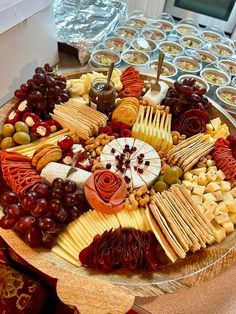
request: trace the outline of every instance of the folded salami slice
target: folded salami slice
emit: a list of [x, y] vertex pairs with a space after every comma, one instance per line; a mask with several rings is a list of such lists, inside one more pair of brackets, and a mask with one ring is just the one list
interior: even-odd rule
[[[66, 176], [70, 168], [71, 167], [60, 163], [50, 162], [42, 170], [40, 175], [42, 180], [47, 183], [51, 184], [55, 178], [59, 178], [66, 179]], [[76, 183], [78, 188], [82, 188], [83, 187], [85, 182], [92, 174], [93, 173], [78, 168], [78, 170], [74, 172], [67, 177], [68, 180], [72, 180]]]

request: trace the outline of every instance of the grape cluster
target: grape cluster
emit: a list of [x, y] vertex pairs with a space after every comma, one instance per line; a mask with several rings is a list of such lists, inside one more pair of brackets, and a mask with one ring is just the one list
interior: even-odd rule
[[0, 219], [0, 227], [7, 229], [12, 229], [17, 232], [20, 236], [24, 236], [26, 241], [30, 246], [35, 247], [40, 246], [51, 247], [54, 245], [58, 232], [62, 231], [65, 225], [77, 218], [84, 212], [88, 210], [89, 206], [83, 193], [77, 189], [75, 182], [68, 180], [64, 180], [60, 178], [56, 178], [53, 182], [51, 187], [43, 183], [37, 184], [33, 189], [26, 193], [21, 197], [20, 199], [16, 193], [9, 191], [2, 194], [1, 198], [1, 202], [5, 205], [4, 212], [5, 215]]
[[161, 105], [170, 106], [170, 112], [176, 117], [180, 115], [186, 111], [192, 109], [199, 109], [203, 111], [207, 111], [211, 106], [211, 104], [208, 99], [205, 95], [206, 89], [199, 86], [194, 78], [187, 78], [180, 82], [175, 82], [173, 87], [169, 87], [166, 97], [162, 101]]
[[38, 67], [35, 69], [35, 73], [32, 78], [27, 81], [27, 83], [21, 85], [20, 88], [15, 91], [14, 94], [20, 101], [27, 100], [32, 112], [33, 112], [39, 115], [41, 119], [46, 120], [51, 118], [49, 114], [50, 112], [52, 113], [55, 105], [69, 100], [69, 92], [66, 86], [66, 78], [63, 76], [54, 74], [53, 69], [49, 64], [45, 64], [44, 67]]

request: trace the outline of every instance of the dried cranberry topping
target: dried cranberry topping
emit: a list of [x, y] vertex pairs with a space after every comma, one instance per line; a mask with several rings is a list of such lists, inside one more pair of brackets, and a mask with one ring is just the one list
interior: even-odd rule
[[145, 165], [148, 166], [150, 165], [150, 161], [145, 161]]
[[127, 176], [125, 176], [124, 179], [125, 179], [126, 183], [130, 183], [131, 179]]
[[144, 158], [144, 154], [142, 152], [139, 156], [142, 158]]
[[138, 172], [141, 174], [143, 174], [144, 170], [142, 168], [138, 168]]
[[109, 163], [106, 164], [106, 169], [110, 169], [111, 168], [111, 164]]
[[137, 171], [138, 167], [137, 169], [137, 166], [134, 166], [134, 170]]
[[112, 154], [116, 153], [115, 152], [115, 148], [112, 148], [111, 151]]

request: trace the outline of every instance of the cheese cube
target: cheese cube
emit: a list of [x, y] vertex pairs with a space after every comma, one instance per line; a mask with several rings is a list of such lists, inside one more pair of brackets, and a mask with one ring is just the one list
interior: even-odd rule
[[198, 183], [198, 176], [197, 175], [193, 175], [193, 177], [192, 181], [196, 183]]
[[205, 209], [212, 212], [213, 213], [214, 213], [217, 207], [217, 203], [215, 201], [211, 200], [209, 200], [207, 199], [202, 205]]
[[234, 188], [230, 190], [230, 192], [235, 199], [236, 197], [236, 185]]
[[226, 206], [228, 211], [231, 212], [236, 212], [236, 199], [231, 199], [233, 200], [226, 200], [225, 203]]
[[191, 173], [194, 175], [198, 175], [198, 176], [202, 173], [206, 173], [206, 167], [200, 167], [202, 168], [198, 168], [191, 170]]
[[234, 231], [234, 224], [230, 221], [227, 222], [222, 224], [222, 225], [225, 230], [226, 234], [230, 233]]
[[225, 192], [230, 191], [231, 187], [230, 182], [226, 181], [222, 181], [221, 183], [220, 181], [220, 187], [222, 192]]
[[212, 221], [212, 225], [214, 226], [215, 230], [213, 233], [214, 233], [214, 236], [217, 243], [219, 243], [223, 241], [226, 237], [226, 234], [225, 229], [218, 224], [216, 222]]
[[235, 224], [236, 224], [236, 213], [229, 213], [229, 217], [231, 222]]
[[233, 200], [234, 199], [231, 193], [229, 192], [224, 192], [222, 193], [223, 197], [223, 200], [226, 201]]
[[213, 125], [212, 126], [209, 122], [206, 126], [206, 130], [208, 134], [209, 132], [211, 135], [211, 131], [212, 132], [214, 128]]
[[192, 191], [193, 187], [193, 183], [191, 181], [183, 180], [182, 183], [188, 190]]
[[199, 195], [203, 195], [205, 190], [205, 186], [196, 185], [196, 187], [195, 185], [192, 191], [192, 194]]
[[216, 200], [215, 196], [211, 193], [207, 193], [203, 195], [203, 201], [209, 200], [216, 201]]
[[222, 123], [220, 118], [218, 117], [213, 119], [210, 121], [210, 123], [212, 126], [214, 130], [219, 130], [217, 129], [221, 126], [221, 122]]
[[218, 171], [217, 167], [215, 166], [209, 166], [208, 168], [208, 172], [212, 170], [216, 172]]
[[202, 196], [200, 195], [191, 195], [192, 199], [196, 205], [201, 205], [202, 203]]
[[222, 201], [223, 200], [223, 196], [221, 191], [219, 190], [220, 191], [215, 191], [212, 193], [216, 199], [216, 202]]
[[219, 204], [218, 202], [217, 211], [220, 212], [228, 212], [228, 209], [225, 203], [226, 202], [220, 202]]
[[184, 180], [191, 181], [192, 182], [193, 181], [193, 177], [192, 173], [188, 172], [187, 171], [184, 175]]
[[197, 205], [198, 209], [203, 213], [204, 213], [206, 209], [201, 205], [199, 205], [201, 204]]
[[207, 177], [205, 173], [200, 173], [198, 177], [198, 182], [197, 182], [199, 185], [206, 186], [209, 180], [208, 181]]
[[215, 217], [214, 213], [210, 210], [206, 210], [204, 213], [204, 216], [211, 222]]
[[215, 191], [217, 191], [221, 189], [220, 185], [216, 182], [211, 182], [206, 186], [206, 190], [204, 191], [208, 192], [212, 192], [211, 193]]
[[218, 170], [217, 173], [217, 180], [222, 181], [226, 178], [226, 177], [222, 170]]
[[228, 213], [221, 213], [215, 216], [215, 220], [218, 224], [222, 224], [229, 221], [229, 217]]
[[217, 172], [214, 170], [212, 169], [208, 171], [206, 175], [208, 180], [212, 182], [216, 181], [217, 177]]

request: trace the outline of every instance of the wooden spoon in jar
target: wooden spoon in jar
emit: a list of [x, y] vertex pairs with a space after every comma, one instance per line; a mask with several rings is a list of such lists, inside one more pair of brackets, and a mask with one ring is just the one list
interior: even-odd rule
[[112, 62], [109, 67], [107, 78], [106, 87], [107, 90], [109, 90], [110, 83], [112, 74], [114, 67], [114, 62]]
[[157, 69], [157, 75], [155, 85], [154, 83], [151, 87], [151, 91], [155, 91], [160, 92], [161, 90], [161, 85], [159, 84], [159, 80], [162, 68], [164, 58], [165, 54], [161, 52], [159, 55]]

